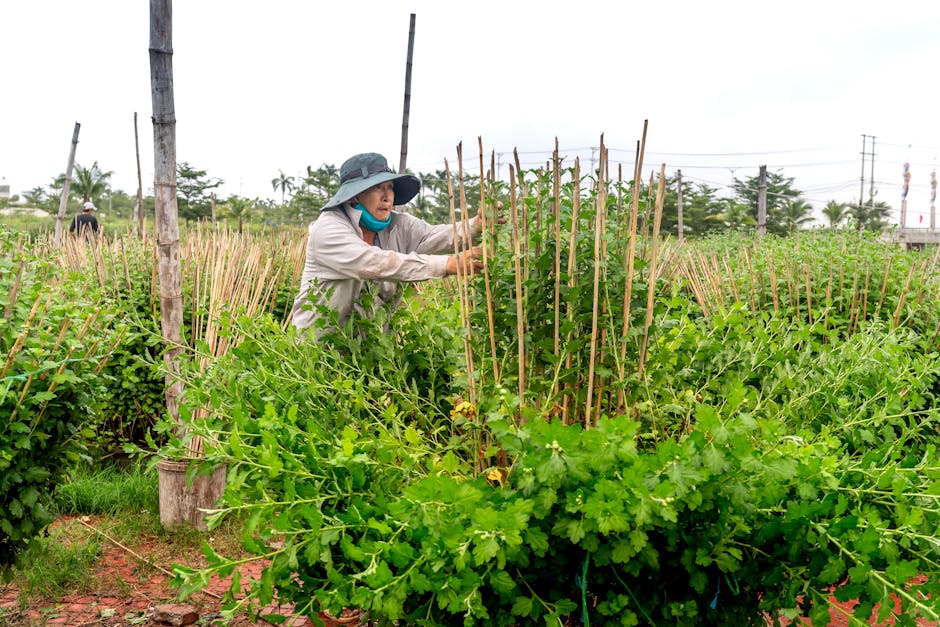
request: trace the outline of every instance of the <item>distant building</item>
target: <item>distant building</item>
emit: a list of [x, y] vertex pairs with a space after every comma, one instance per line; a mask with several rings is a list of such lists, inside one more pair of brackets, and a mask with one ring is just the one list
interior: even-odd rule
[[6, 184], [0, 184], [0, 199], [10, 199], [10, 186]]

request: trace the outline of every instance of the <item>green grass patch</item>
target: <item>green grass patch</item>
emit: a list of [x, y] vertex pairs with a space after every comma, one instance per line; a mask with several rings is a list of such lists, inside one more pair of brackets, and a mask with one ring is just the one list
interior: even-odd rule
[[159, 505], [158, 479], [155, 473], [138, 464], [126, 465], [128, 466], [110, 465], [102, 467], [82, 466], [71, 473], [68, 481], [57, 486], [53, 495], [54, 511], [61, 515], [77, 514], [94, 515], [116, 515], [122, 512], [158, 511]]

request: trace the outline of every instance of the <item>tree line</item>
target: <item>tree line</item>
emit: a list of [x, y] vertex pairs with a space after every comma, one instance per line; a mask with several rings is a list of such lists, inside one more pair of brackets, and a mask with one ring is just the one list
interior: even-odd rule
[[[271, 181], [272, 191], [279, 199], [248, 198], [237, 195], [218, 197], [217, 191], [225, 181], [184, 161], [177, 165], [178, 216], [186, 222], [227, 220], [235, 222], [240, 231], [246, 223], [260, 223], [271, 226], [304, 225], [315, 219], [320, 208], [340, 186], [339, 169], [326, 163], [315, 169], [308, 166], [304, 175], [288, 176], [281, 169]], [[719, 196], [717, 188], [703, 183], [681, 183], [682, 222], [684, 234], [691, 236], [729, 229], [746, 229], [757, 227], [759, 197], [757, 176], [733, 179], [732, 196]], [[795, 179], [779, 171], [766, 173], [766, 229], [768, 233], [784, 235], [809, 226], [815, 221], [812, 207], [795, 184]], [[107, 209], [111, 218], [131, 219], [137, 196], [111, 187], [112, 172], [104, 170], [95, 162], [90, 166], [75, 165], [70, 186], [70, 207], [91, 200], [101, 209]], [[891, 208], [886, 202], [846, 203], [830, 200], [821, 210], [825, 226], [854, 228], [858, 230], [881, 231], [888, 227]], [[449, 190], [459, 188], [455, 175], [444, 170], [416, 174], [423, 182], [421, 192], [409, 209], [411, 213], [433, 223], [449, 222], [451, 213]], [[56, 213], [66, 177], [61, 173], [46, 186], [38, 186], [24, 193], [24, 204]], [[667, 176], [662, 228], [664, 232], [677, 233], [679, 217], [680, 176]], [[479, 178], [465, 175], [464, 185], [470, 207], [479, 203]], [[153, 196], [144, 195], [143, 209], [149, 216], [153, 211]]]

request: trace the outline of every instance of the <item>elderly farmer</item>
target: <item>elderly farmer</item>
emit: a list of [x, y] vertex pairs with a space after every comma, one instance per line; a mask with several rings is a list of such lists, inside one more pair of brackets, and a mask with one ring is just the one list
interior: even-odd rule
[[[292, 322], [299, 330], [318, 325], [317, 334], [323, 333], [325, 323], [317, 324], [320, 313], [317, 307], [325, 305], [338, 314], [338, 322], [341, 326], [353, 312], [368, 318], [381, 306], [396, 307], [401, 298], [402, 284], [462, 273], [474, 273], [482, 270], [482, 251], [470, 241], [458, 241], [459, 254], [453, 254], [455, 230], [451, 224], [433, 225], [411, 215], [393, 211], [394, 207], [406, 204], [418, 194], [421, 182], [416, 176], [393, 173], [382, 154], [364, 153], [349, 158], [340, 168], [341, 185], [336, 193], [323, 207], [319, 216], [309, 227], [306, 255], [299, 293], [292, 309]], [[478, 214], [471, 222], [471, 240], [478, 240], [482, 220]], [[365, 289], [374, 296], [369, 312], [360, 298]]]

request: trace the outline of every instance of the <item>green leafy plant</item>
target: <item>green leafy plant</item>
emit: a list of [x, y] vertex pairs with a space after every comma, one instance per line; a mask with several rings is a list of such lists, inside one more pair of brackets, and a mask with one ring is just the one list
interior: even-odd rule
[[[209, 524], [233, 517], [243, 520], [242, 547], [270, 564], [259, 582], [233, 581], [227, 611], [258, 610], [276, 598], [315, 619], [320, 610], [362, 609], [373, 624], [490, 624], [759, 625], [808, 615], [814, 624], [829, 624], [831, 598], [856, 600], [852, 621], [938, 619], [940, 573], [937, 430], [940, 374], [931, 333], [935, 333], [936, 284], [919, 259], [902, 254], [871, 257], [868, 277], [880, 276], [878, 291], [852, 292], [850, 281], [817, 293], [813, 274], [766, 271], [769, 283], [758, 281], [746, 254], [723, 261], [730, 278], [721, 299], [708, 300], [683, 256], [657, 239], [657, 205], [606, 181], [563, 187], [559, 173], [539, 172], [512, 191], [512, 232], [490, 233], [487, 272], [467, 282], [429, 287], [414, 299], [422, 304], [373, 321], [355, 321], [319, 342], [304, 341], [269, 316], [228, 316], [228, 331], [242, 342], [202, 371], [184, 369], [189, 393], [183, 416], [190, 435], [169, 439], [170, 450], [185, 450], [187, 436], [208, 441], [204, 470], [224, 463], [229, 472], [225, 498]], [[211, 573], [233, 576], [239, 563], [206, 546], [208, 569], [177, 568], [184, 592], [197, 591]], [[834, 242], [802, 240], [800, 255], [825, 259]], [[779, 242], [750, 244], [770, 260]]]
[[57, 270], [25, 240], [5, 232], [0, 239], [0, 356], [4, 361], [0, 370], [0, 479], [0, 573], [9, 577], [9, 570], [51, 519], [47, 506], [48, 497], [70, 467], [85, 458], [86, 443], [91, 434], [87, 427], [95, 412], [101, 369], [118, 333], [109, 310], [101, 310], [84, 300], [80, 292], [58, 282]]

